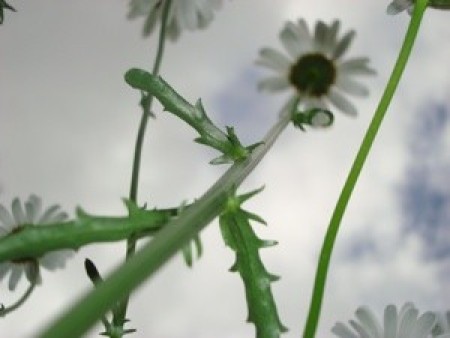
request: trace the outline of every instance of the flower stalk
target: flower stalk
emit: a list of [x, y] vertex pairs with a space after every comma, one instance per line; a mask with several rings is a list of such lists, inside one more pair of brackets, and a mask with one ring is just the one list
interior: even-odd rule
[[338, 200], [332, 216], [325, 236], [318, 263], [308, 317], [306, 323], [303, 336], [305, 338], [313, 338], [315, 335], [320, 315], [325, 286], [330, 260], [339, 228], [345, 211], [352, 193], [382, 122], [405, 68], [413, 47], [420, 25], [423, 15], [427, 6], [427, 0], [418, 0], [415, 7], [405, 38], [393, 70], [384, 92], [355, 159]]

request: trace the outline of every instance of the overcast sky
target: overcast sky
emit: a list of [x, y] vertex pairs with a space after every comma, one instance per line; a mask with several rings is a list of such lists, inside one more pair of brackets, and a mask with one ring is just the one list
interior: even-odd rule
[[[256, 81], [268, 73], [253, 64], [261, 47], [282, 48], [277, 36], [285, 21], [304, 17], [310, 25], [319, 19], [329, 22], [336, 18], [342, 20], [344, 30], [355, 28], [358, 34], [348, 56], [368, 55], [379, 75], [366, 81], [371, 93], [369, 98], [355, 101], [360, 115], [353, 119], [337, 112], [334, 126], [326, 131], [301, 132], [291, 127], [283, 134], [271, 152], [240, 189], [241, 193], [265, 185], [265, 190], [246, 205], [246, 209], [260, 214], [268, 223], [268, 227], [254, 226], [260, 237], [279, 241], [279, 245], [262, 251], [268, 270], [283, 277], [273, 287], [283, 323], [291, 330], [284, 337], [300, 337], [306, 317], [318, 254], [324, 233], [344, 180], [390, 73], [408, 23], [408, 15], [388, 16], [384, 12], [389, 1], [355, 0], [238, 0], [226, 1], [207, 31], [184, 33], [176, 44], [168, 43], [161, 74], [181, 94], [192, 102], [200, 96], [208, 113], [219, 126], [233, 125], [244, 143], [256, 143], [275, 120], [286, 96], [257, 93]], [[140, 115], [139, 94], [124, 83], [122, 74], [131, 67], [151, 69], [157, 38], [141, 38], [142, 21], [127, 21], [128, 1], [11, 1], [18, 13], [7, 12], [0, 33], [0, 203], [8, 205], [16, 195], [25, 200], [31, 192], [41, 195], [47, 204], [59, 203], [71, 213], [78, 204], [89, 212], [101, 214], [125, 214], [120, 198], [128, 195], [133, 147]], [[380, 315], [387, 304], [414, 301], [421, 311], [447, 309], [450, 302], [450, 126], [449, 13], [430, 10], [426, 15], [415, 49], [343, 220], [331, 266], [318, 337], [330, 337], [329, 330], [337, 320], [348, 321], [358, 306], [368, 304]], [[254, 327], [244, 322], [247, 314], [242, 284], [238, 276], [227, 271], [235, 258], [221, 238], [217, 223], [212, 223], [202, 234], [205, 254], [190, 271], [179, 255], [133, 295], [129, 313], [130, 327], [139, 329], [135, 337], [176, 338], [252, 338]], [[226, 168], [207, 165], [217, 153], [193, 142], [195, 132], [155, 104], [156, 120], [150, 121], [144, 150], [139, 202], [160, 207], [174, 206], [200, 196]], [[65, 270], [43, 274], [44, 282], [21, 309], [0, 321], [0, 337], [31, 337], [60, 310], [91, 287], [83, 269], [83, 258], [90, 257], [105, 274], [122, 261], [124, 244], [91, 246], [81, 249]], [[1, 303], [10, 304], [20, 293], [10, 294], [4, 282], [0, 284]], [[99, 325], [86, 337], [95, 337], [101, 329]]]

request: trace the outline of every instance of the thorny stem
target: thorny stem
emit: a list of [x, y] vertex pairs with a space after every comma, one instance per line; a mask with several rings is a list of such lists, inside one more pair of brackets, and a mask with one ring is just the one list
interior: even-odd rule
[[423, 15], [427, 5], [427, 0], [417, 0], [414, 10], [404, 41], [393, 70], [382, 97], [364, 138], [340, 195], [332, 216], [325, 236], [318, 263], [308, 317], [306, 323], [303, 336], [305, 338], [314, 338], [318, 324], [329, 265], [334, 245], [342, 218], [354, 188], [386, 112], [399, 82], [408, 60], [418, 32]]

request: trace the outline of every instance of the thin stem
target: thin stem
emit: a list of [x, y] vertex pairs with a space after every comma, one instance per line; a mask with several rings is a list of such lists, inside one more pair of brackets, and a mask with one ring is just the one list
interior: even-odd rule
[[[151, 95], [143, 94], [141, 102], [143, 110], [136, 141], [135, 148], [131, 182], [130, 187], [129, 199], [136, 203], [137, 201], [139, 177], [143, 143], [148, 120], [151, 115], [151, 108], [153, 101], [153, 96]], [[162, 14], [158, 46], [152, 72], [153, 75], [158, 75], [163, 58], [166, 36], [166, 30], [168, 15], [172, 0], [168, 0], [164, 2]], [[114, 312], [113, 323], [120, 326], [124, 325], [129, 299], [129, 295], [127, 295]], [[126, 256], [126, 260], [133, 256], [136, 250], [136, 243], [138, 238], [135, 236], [131, 236], [127, 241]]]
[[3, 317], [19, 308], [30, 296], [34, 290], [36, 285], [36, 282], [32, 282], [29, 286], [25, 293], [24, 293], [20, 299], [13, 304], [5, 308], [2, 304], [0, 307], [0, 317]]
[[427, 5], [427, 0], [417, 0], [413, 14], [401, 49], [389, 80], [379, 104], [361, 145], [340, 195], [328, 227], [324, 240], [320, 255], [316, 273], [313, 292], [309, 312], [304, 331], [303, 338], [314, 338], [319, 319], [329, 264], [337, 234], [344, 213], [356, 183], [381, 124], [401, 77], [407, 63], [418, 32], [423, 15]]
[[[254, 150], [248, 159], [235, 164], [196, 202], [171, 221], [159, 232], [155, 235], [154, 239], [132, 257], [123, 265], [117, 269], [101, 284], [82, 299], [56, 322], [38, 337], [45, 338], [54, 338], [58, 337], [73, 338], [79, 337], [104, 313], [114, 305], [117, 300], [121, 299], [151, 276], [216, 217], [220, 214], [229, 196], [231, 189], [237, 188], [263, 158], [279, 136], [290, 122], [291, 114], [285, 112], [269, 131], [263, 140], [263, 144]], [[297, 107], [298, 99], [284, 108], [292, 112]]]

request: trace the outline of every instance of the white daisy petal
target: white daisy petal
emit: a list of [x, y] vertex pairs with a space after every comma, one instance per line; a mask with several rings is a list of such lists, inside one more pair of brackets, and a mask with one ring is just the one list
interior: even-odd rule
[[340, 322], [337, 322], [333, 327], [331, 331], [336, 335], [342, 338], [358, 338], [358, 336], [351, 331], [346, 325]]
[[333, 59], [338, 59], [344, 55], [351, 43], [356, 34], [356, 32], [352, 30], [347, 33], [344, 36], [338, 43], [332, 55]]
[[326, 43], [328, 31], [328, 27], [325, 23], [321, 21], [317, 21], [315, 28], [314, 37], [315, 46], [314, 47], [316, 51], [321, 52], [326, 52]]
[[382, 329], [373, 312], [367, 307], [359, 307], [356, 312], [356, 316], [368, 332], [369, 336], [372, 337], [376, 338], [381, 337], [382, 333]]
[[369, 92], [368, 89], [359, 83], [354, 81], [347, 76], [343, 75], [342, 75], [337, 78], [336, 85], [338, 88], [347, 93], [352, 95], [364, 97], [368, 96]]
[[16, 224], [20, 225], [24, 225], [27, 221], [27, 219], [23, 210], [22, 207], [20, 200], [17, 198], [15, 198], [12, 203], [12, 213], [14, 217]]
[[9, 262], [3, 262], [5, 263], [0, 263], [0, 281], [4, 280], [3, 279], [9, 271], [10, 271], [11, 267]]
[[420, 316], [413, 327], [412, 334], [410, 338], [427, 338], [429, 334], [434, 326], [437, 320], [437, 319], [434, 313], [430, 312], [426, 312]]
[[289, 81], [285, 78], [277, 76], [278, 77], [271, 77], [261, 80], [258, 84], [258, 89], [261, 90], [265, 90], [273, 92], [275, 92], [283, 90], [289, 87], [290, 85]]
[[296, 29], [292, 27], [295, 25], [291, 22], [288, 22], [285, 27], [281, 32], [280, 35], [280, 39], [283, 45], [293, 59], [295, 59], [302, 54], [304, 50], [299, 42], [298, 36], [296, 33]]
[[290, 67], [291, 61], [286, 57], [282, 54], [276, 50], [271, 48], [265, 48], [260, 50], [260, 59], [256, 63], [263, 66], [273, 69], [273, 70], [282, 72], [287, 71]]
[[63, 268], [65, 267], [66, 261], [74, 255], [74, 252], [71, 250], [59, 250], [55, 251], [49, 252], [39, 259], [40, 264], [45, 268], [49, 270], [53, 270]]
[[327, 97], [333, 105], [343, 112], [351, 116], [355, 116], [357, 115], [357, 111], [354, 105], [343, 96], [343, 95], [332, 89]]
[[326, 39], [325, 44], [327, 47], [326, 52], [331, 54], [331, 52], [335, 49], [337, 42], [337, 38], [339, 31], [340, 26], [340, 22], [339, 20], [335, 20], [330, 26], [327, 31], [327, 35]]
[[369, 62], [368, 58], [352, 58], [338, 64], [338, 68], [340, 71], [345, 73], [349, 75], [357, 75], [355, 74], [362, 75], [375, 75], [376, 73], [374, 70], [367, 66], [368, 62]]
[[417, 320], [418, 312], [418, 310], [414, 308], [409, 308], [404, 314], [401, 319], [399, 325], [399, 332], [402, 334], [399, 334], [399, 338], [410, 338], [411, 333], [413, 329], [415, 321]]
[[33, 224], [38, 221], [37, 220], [37, 216], [41, 213], [42, 207], [42, 202], [41, 198], [35, 195], [31, 195], [25, 204], [25, 210], [28, 223]]
[[23, 268], [22, 264], [15, 264], [11, 269], [11, 273], [8, 285], [8, 287], [10, 291], [14, 291], [23, 273]]
[[8, 231], [12, 229], [13, 225], [15, 225], [15, 222], [12, 216], [9, 212], [4, 206], [0, 204], [0, 217], [1, 227]]
[[57, 205], [53, 205], [49, 207], [39, 219], [37, 222], [39, 224], [47, 224], [52, 222], [55, 214], [58, 212], [59, 206]]
[[398, 319], [397, 314], [397, 310], [395, 306], [396, 305], [388, 305], [385, 310], [384, 313], [384, 330], [385, 338], [396, 338], [397, 334]]
[[353, 320], [350, 320], [349, 322], [350, 324], [357, 333], [358, 333], [360, 338], [371, 338], [368, 332], [365, 327], [361, 324]]

